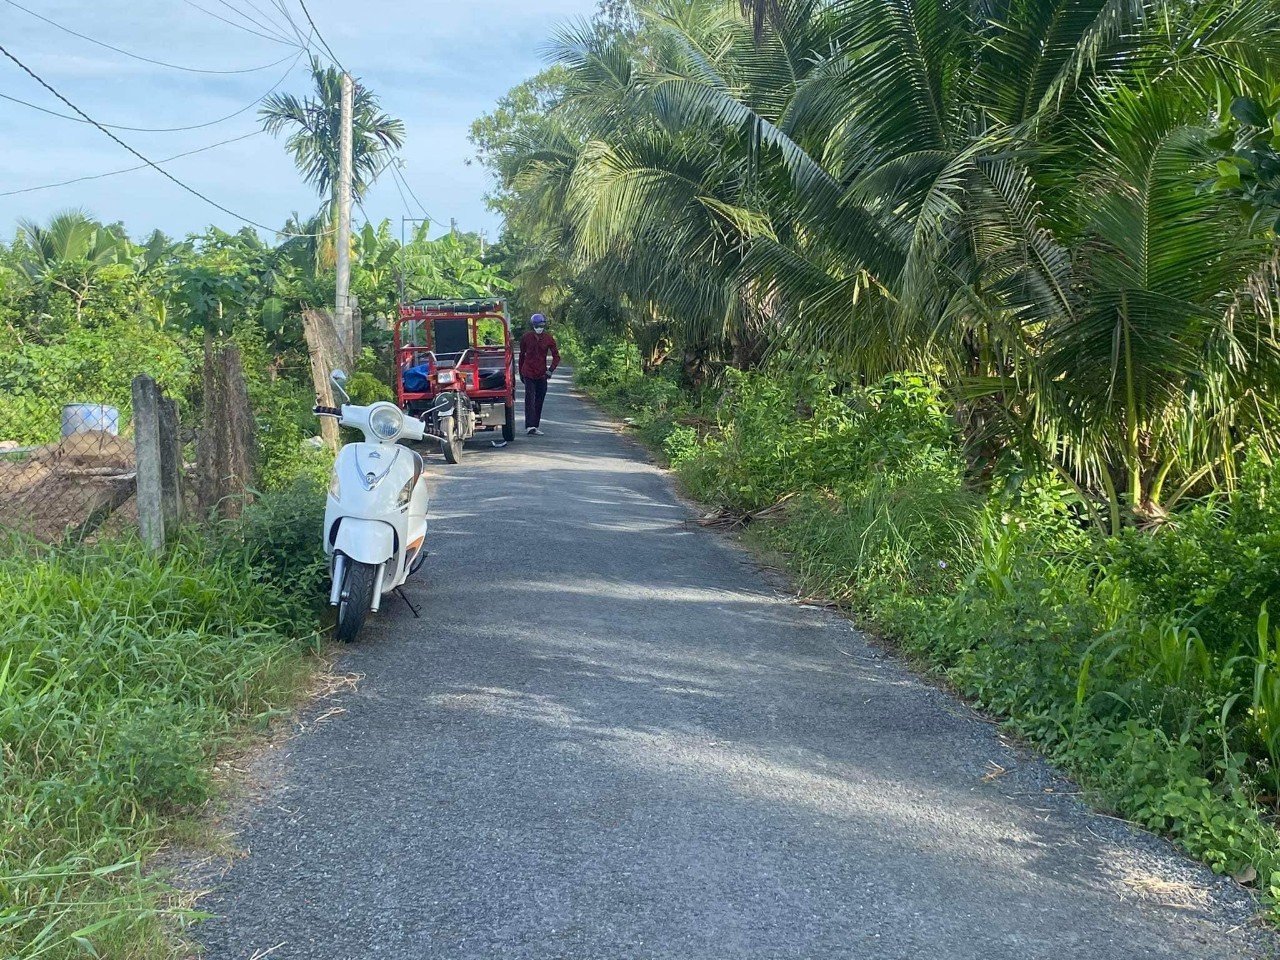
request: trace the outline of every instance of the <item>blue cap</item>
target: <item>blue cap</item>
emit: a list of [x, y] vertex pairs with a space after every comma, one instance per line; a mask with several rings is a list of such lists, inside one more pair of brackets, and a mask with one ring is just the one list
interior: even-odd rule
[[539, 313], [532, 314], [531, 321], [530, 320], [532, 326], [546, 325], [546, 319], [543, 314]]

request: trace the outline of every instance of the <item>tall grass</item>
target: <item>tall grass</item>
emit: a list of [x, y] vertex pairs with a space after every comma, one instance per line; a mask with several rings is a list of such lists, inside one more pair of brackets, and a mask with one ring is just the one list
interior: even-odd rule
[[211, 540], [192, 535], [159, 558], [131, 539], [63, 549], [13, 543], [0, 561], [0, 591], [7, 613], [0, 627], [0, 903], [0, 957], [37, 958], [168, 956], [173, 916], [183, 913], [162, 883], [148, 874], [148, 865], [175, 820], [197, 809], [210, 796], [209, 759], [220, 743], [241, 725], [264, 719], [294, 697], [306, 668], [301, 659], [316, 640], [313, 572], [318, 563], [313, 551], [294, 556], [295, 571], [283, 571], [276, 559], [294, 535], [284, 518], [314, 534], [306, 492], [299, 490], [288, 504], [274, 498]]

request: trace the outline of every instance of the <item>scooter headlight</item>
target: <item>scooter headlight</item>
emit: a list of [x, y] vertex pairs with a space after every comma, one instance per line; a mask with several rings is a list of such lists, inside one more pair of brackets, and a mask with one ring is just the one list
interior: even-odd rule
[[373, 434], [382, 440], [391, 440], [398, 436], [403, 426], [403, 414], [399, 409], [390, 404], [376, 406], [372, 411], [369, 420], [370, 428]]
[[336, 500], [340, 500], [340, 479], [336, 468], [332, 473], [328, 492], [330, 497]]

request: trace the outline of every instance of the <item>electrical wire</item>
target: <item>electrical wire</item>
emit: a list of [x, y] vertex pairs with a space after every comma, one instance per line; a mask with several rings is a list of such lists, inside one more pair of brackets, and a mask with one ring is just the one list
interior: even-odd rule
[[[6, 197], [46, 190], [82, 182], [100, 179], [148, 168], [146, 163], [134, 166], [92, 175], [83, 176], [48, 184], [1, 192], [0, 197]], [[163, 164], [257, 136], [263, 135], [266, 131], [257, 130], [177, 154], [155, 162]]]
[[407, 214], [412, 212], [409, 202], [402, 188], [399, 180], [393, 172], [392, 181], [401, 198], [404, 209]]
[[[282, 33], [292, 32], [295, 36], [301, 39], [303, 35], [303, 31], [294, 16], [282, 0], [267, 0], [267, 4], [270, 9], [264, 9], [257, 0], [240, 0], [259, 12], [265, 17], [269, 18], [270, 22], [279, 26]], [[307, 42], [309, 42], [313, 31], [307, 30]]]
[[224, 75], [256, 72], [273, 67], [288, 60], [288, 56], [268, 64], [250, 68], [224, 70], [196, 68], [154, 59], [125, 50], [76, 31], [23, 6], [13, 0], [3, 0], [8, 4], [66, 33], [128, 57], [156, 65], [191, 73]]
[[[316, 25], [314, 20], [306, 4], [305, 0], [297, 0], [304, 13], [315, 35], [333, 61], [344, 73], [348, 73], [344, 65], [340, 62]], [[284, 9], [282, 2], [279, 6]]]
[[290, 46], [296, 45], [294, 41], [290, 41], [286, 38], [269, 33], [263, 33], [233, 21], [190, 0], [184, 0], [188, 5], [217, 20], [234, 28], [270, 41]]
[[[383, 164], [370, 178], [367, 185], [370, 186], [390, 167], [398, 160], [394, 155], [386, 160]], [[363, 204], [362, 198], [355, 196], [353, 190], [353, 197], [354, 201], [364, 215], [367, 223], [372, 223], [372, 220]], [[406, 212], [410, 211], [402, 192], [401, 197], [404, 202]]]
[[185, 183], [155, 163], [93, 119], [39, 76], [0, 43], [0, 53], [13, 62], [33, 79], [67, 106], [97, 128], [106, 136], [185, 191], [193, 195], [219, 210], [249, 225], [284, 236], [301, 237], [316, 237], [328, 235], [332, 230], [314, 234], [287, 233], [273, 228], [237, 213]]
[[287, 40], [289, 34], [285, 30], [284, 25], [251, 0], [242, 0], [242, 3], [263, 19], [259, 20], [251, 17], [235, 4], [230, 3], [230, 0], [217, 0], [220, 4], [252, 23]]
[[272, 6], [284, 19], [296, 37], [314, 57], [323, 57], [336, 65], [336, 61], [330, 56], [313, 44], [313, 39], [316, 35], [315, 28], [309, 28], [305, 36], [300, 26], [283, 0], [269, 0]]
[[434, 223], [438, 226], [445, 227], [446, 225], [432, 217], [415, 193], [400, 169], [399, 164], [393, 169], [393, 177], [398, 177], [400, 182], [413, 198], [418, 207], [428, 221]]
[[[245, 106], [220, 118], [197, 124], [173, 127], [142, 127], [102, 122], [101, 126], [113, 129], [134, 132], [159, 133], [180, 132], [205, 128], [225, 122], [250, 110], [261, 103], [281, 86], [295, 69], [307, 50], [301, 49], [283, 75], [262, 95]], [[90, 122], [80, 117], [56, 111], [0, 92], [0, 98], [22, 105], [52, 116], [80, 123]]]
[[217, 0], [217, 2], [237, 16], [273, 36], [277, 36], [284, 42], [289, 42], [282, 26], [271, 18], [259, 7], [250, 0], [246, 0], [246, 5], [256, 13], [263, 20], [256, 19], [237, 6], [226, 0]]

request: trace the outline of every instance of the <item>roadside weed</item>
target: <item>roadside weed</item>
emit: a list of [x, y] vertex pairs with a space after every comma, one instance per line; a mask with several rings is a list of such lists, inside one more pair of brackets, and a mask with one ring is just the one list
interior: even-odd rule
[[[283, 535], [248, 522], [223, 530], [214, 542], [191, 533], [163, 556], [154, 556], [132, 539], [62, 549], [20, 543], [0, 561], [0, 589], [9, 615], [0, 627], [0, 834], [0, 956], [34, 960], [93, 956], [142, 958], [171, 956], [173, 921], [189, 912], [149, 869], [150, 860], [166, 841], [168, 824], [199, 809], [210, 796], [209, 759], [237, 727], [269, 716], [295, 698], [307, 671], [301, 659], [315, 641], [316, 593], [307, 577], [318, 562], [314, 543], [280, 568], [281, 556], [261, 537]], [[281, 530], [310, 523], [286, 504], [267, 498], [254, 516], [278, 510]]]

